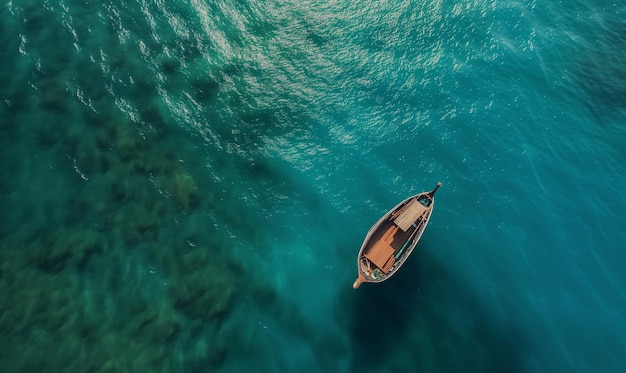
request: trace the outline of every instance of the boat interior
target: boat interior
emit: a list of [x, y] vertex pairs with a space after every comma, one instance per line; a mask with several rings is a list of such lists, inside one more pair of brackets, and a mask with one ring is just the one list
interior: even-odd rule
[[364, 256], [367, 260], [363, 261], [364, 267], [364, 271], [371, 273], [376, 269], [371, 267], [371, 263], [384, 274], [388, 273], [393, 267], [395, 263], [400, 257], [414, 233], [419, 227], [422, 218], [429, 209], [430, 204], [430, 200], [426, 196], [426, 200], [420, 201], [414, 198], [390, 215], [388, 219], [381, 223], [377, 230], [373, 232], [367, 245], [364, 250]]

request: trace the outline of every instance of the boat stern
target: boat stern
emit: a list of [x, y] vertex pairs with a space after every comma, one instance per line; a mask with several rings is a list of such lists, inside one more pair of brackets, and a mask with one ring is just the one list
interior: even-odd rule
[[363, 277], [361, 273], [359, 273], [357, 278], [354, 282], [353, 285], [353, 289], [357, 289], [360, 285], [361, 283], [366, 282], [368, 281]]

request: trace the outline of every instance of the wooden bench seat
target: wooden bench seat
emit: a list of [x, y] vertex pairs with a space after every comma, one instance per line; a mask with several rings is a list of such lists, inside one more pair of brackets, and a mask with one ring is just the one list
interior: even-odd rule
[[395, 235], [398, 230], [398, 226], [392, 224], [377, 242], [365, 253], [365, 257], [382, 271], [386, 274], [395, 262], [395, 250], [391, 245]]

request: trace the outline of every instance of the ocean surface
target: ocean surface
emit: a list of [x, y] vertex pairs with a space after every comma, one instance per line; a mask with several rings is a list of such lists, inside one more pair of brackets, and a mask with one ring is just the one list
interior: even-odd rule
[[[9, 0], [0, 6], [0, 365], [5, 372], [622, 372], [626, 369], [626, 4], [623, 0], [315, 1]], [[390, 208], [407, 196], [431, 189], [441, 180], [430, 224], [410, 259], [390, 281], [353, 288], [358, 250], [370, 226]]]

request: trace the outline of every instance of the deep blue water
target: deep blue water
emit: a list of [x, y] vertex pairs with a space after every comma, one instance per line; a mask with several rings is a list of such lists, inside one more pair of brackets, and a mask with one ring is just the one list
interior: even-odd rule
[[[0, 285], [0, 364], [4, 372], [58, 371], [277, 372], [623, 372], [626, 366], [626, 144], [626, 3], [603, 1], [376, 1], [342, 2], [303, 1], [23, 1], [6, 2], [0, 9]], [[390, 281], [352, 289], [358, 249], [369, 227], [388, 209], [409, 195], [429, 189], [442, 182], [430, 224], [412, 257]]]

